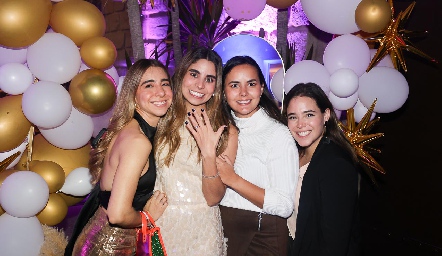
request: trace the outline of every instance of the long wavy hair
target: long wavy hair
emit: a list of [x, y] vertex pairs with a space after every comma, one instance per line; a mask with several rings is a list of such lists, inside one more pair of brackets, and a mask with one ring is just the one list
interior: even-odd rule
[[[168, 147], [168, 153], [164, 160], [164, 165], [169, 166], [173, 160], [181, 142], [179, 131], [183, 125], [187, 116], [186, 109], [186, 100], [183, 95], [182, 90], [182, 82], [191, 65], [202, 59], [208, 60], [214, 64], [216, 72], [216, 82], [214, 94], [206, 104], [206, 112], [212, 126], [215, 131], [221, 126], [230, 124], [227, 114], [222, 108], [222, 82], [220, 78], [222, 71], [222, 59], [215, 51], [206, 47], [196, 47], [187, 52], [184, 56], [179, 66], [177, 67], [173, 76], [173, 86], [174, 100], [169, 110], [163, 118], [159, 121], [155, 138], [155, 147], [157, 156]], [[221, 154], [227, 147], [228, 135], [228, 129], [225, 129], [221, 136], [220, 141], [217, 147], [217, 155]], [[198, 154], [200, 160], [201, 154], [198, 147]]]
[[103, 166], [104, 159], [111, 141], [118, 133], [121, 129], [127, 125], [133, 118], [135, 110], [135, 96], [143, 74], [151, 67], [158, 67], [163, 69], [170, 80], [170, 78], [167, 68], [162, 63], [157, 60], [151, 59], [140, 59], [133, 64], [129, 69], [124, 79], [122, 86], [115, 104], [110, 122], [106, 132], [98, 143], [97, 147], [92, 150], [90, 154], [89, 167], [92, 178], [90, 183], [95, 184], [99, 181]]
[[[354, 163], [358, 163], [358, 158], [356, 153], [353, 147], [343, 132], [339, 127], [338, 122], [339, 120], [335, 112], [332, 104], [327, 96], [324, 92], [321, 87], [314, 83], [299, 83], [292, 88], [287, 94], [284, 98], [283, 103], [283, 111], [282, 113], [284, 117], [285, 123], [287, 126], [287, 108], [291, 100], [296, 97], [306, 97], [310, 98], [316, 102], [316, 104], [322, 113], [325, 113], [326, 108], [330, 110], [330, 117], [326, 124], [326, 128], [323, 136], [327, 137], [347, 151], [352, 158]], [[296, 143], [300, 157], [305, 154], [305, 148]]]
[[[260, 84], [263, 88], [263, 93], [258, 104], [269, 116], [280, 123], [284, 123], [284, 121], [279, 108], [274, 98], [269, 90], [264, 76], [261, 69], [255, 60], [249, 56], [235, 56], [228, 60], [224, 67], [222, 77], [223, 87], [224, 89], [226, 76], [231, 72], [234, 67], [241, 65], [249, 65], [255, 68], [257, 72]], [[224, 93], [223, 107], [229, 115], [230, 120], [234, 119], [231, 114], [231, 108], [228, 104]]]

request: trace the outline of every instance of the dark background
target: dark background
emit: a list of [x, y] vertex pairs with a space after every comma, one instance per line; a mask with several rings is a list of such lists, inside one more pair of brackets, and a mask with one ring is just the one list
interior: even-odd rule
[[[372, 186], [368, 180], [363, 180], [361, 184], [360, 200], [362, 235], [361, 239], [363, 255], [374, 255], [378, 256], [389, 255], [417, 255], [421, 256], [442, 255], [442, 175], [441, 123], [442, 115], [441, 101], [442, 93], [442, 65], [432, 63], [417, 55], [404, 51], [405, 60], [408, 70], [404, 75], [409, 85], [410, 91], [407, 101], [402, 108], [392, 113], [378, 115], [381, 119], [371, 133], [381, 132], [385, 135], [371, 145], [382, 150], [382, 154], [374, 156], [386, 171], [385, 175], [375, 173], [379, 188]], [[437, 60], [442, 61], [442, 0], [418, 0], [405, 26], [406, 29], [414, 31], [429, 31], [424, 37], [411, 39], [414, 46]], [[406, 9], [413, 1], [401, 0], [393, 0], [396, 16], [399, 11]]]

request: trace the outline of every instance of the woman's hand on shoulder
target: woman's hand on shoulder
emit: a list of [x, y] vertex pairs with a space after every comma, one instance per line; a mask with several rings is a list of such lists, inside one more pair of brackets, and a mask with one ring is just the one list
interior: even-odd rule
[[168, 205], [167, 197], [166, 194], [157, 190], [153, 193], [152, 197], [148, 200], [143, 210], [149, 212], [154, 220], [155, 221], [159, 219]]

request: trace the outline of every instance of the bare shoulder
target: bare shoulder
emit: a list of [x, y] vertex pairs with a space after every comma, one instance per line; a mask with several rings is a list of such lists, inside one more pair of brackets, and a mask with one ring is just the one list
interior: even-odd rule
[[143, 134], [139, 127], [137, 123], [132, 121], [122, 129], [119, 133], [116, 139], [115, 144], [120, 149], [124, 152], [142, 151], [146, 150], [150, 151], [152, 147], [151, 143], [147, 137]]

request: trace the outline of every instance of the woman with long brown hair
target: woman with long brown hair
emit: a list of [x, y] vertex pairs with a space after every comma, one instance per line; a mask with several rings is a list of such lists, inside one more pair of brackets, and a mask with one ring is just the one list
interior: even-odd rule
[[174, 90], [174, 102], [165, 117], [159, 122], [155, 145], [158, 150], [156, 155], [158, 167], [158, 172], [156, 188], [166, 193], [169, 205], [162, 216], [156, 223], [161, 229], [164, 243], [167, 249], [168, 255], [225, 255], [224, 237], [218, 204], [224, 195], [226, 189], [220, 178], [215, 159], [222, 153], [228, 155], [234, 160], [237, 147], [237, 132], [222, 108], [222, 87], [221, 83], [222, 61], [219, 55], [214, 51], [205, 47], [200, 47], [190, 50], [183, 58], [181, 64], [177, 67], [173, 78]]
[[78, 217], [75, 228], [79, 231], [72, 237], [65, 251], [65, 255], [120, 255], [132, 255], [136, 254], [137, 230], [142, 222], [140, 211], [149, 211], [154, 219], [158, 219], [167, 206], [167, 197], [162, 193], [153, 191], [156, 175], [153, 145], [153, 140], [158, 122], [162, 116], [166, 114], [172, 102], [172, 92], [169, 74], [163, 64], [156, 60], [143, 59], [134, 63], [128, 71], [119, 94], [107, 132], [98, 143], [97, 147], [91, 151], [89, 167], [92, 178], [92, 184], [97, 184], [96, 188]]

